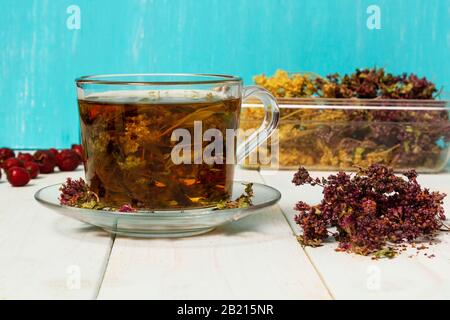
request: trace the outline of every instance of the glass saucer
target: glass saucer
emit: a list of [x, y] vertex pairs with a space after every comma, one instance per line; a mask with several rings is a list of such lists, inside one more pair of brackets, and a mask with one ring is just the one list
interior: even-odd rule
[[[196, 235], [208, 232], [219, 226], [257, 213], [277, 203], [281, 197], [280, 192], [274, 188], [263, 184], [253, 183], [254, 195], [252, 199], [254, 206], [243, 208], [216, 210], [209, 208], [171, 211], [142, 211], [130, 213], [122, 213], [100, 210], [85, 209], [63, 206], [59, 202], [60, 184], [51, 185], [43, 188], [36, 192], [35, 199], [42, 204], [58, 213], [101, 228], [111, 233], [135, 237], [180, 237]], [[236, 181], [233, 185], [233, 191], [232, 200], [240, 196], [244, 191], [245, 187], [242, 182]]]

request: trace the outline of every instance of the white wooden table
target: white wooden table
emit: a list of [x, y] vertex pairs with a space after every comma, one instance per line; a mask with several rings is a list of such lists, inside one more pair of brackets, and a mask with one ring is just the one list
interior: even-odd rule
[[[425, 252], [436, 255], [432, 260], [422, 253], [410, 259], [418, 251], [414, 249], [394, 259], [374, 261], [367, 257], [335, 252], [336, 243], [331, 242], [320, 248], [301, 248], [294, 235], [300, 230], [292, 223], [294, 212], [292, 208], [299, 199], [312, 203], [318, 202], [321, 197], [320, 188], [296, 187], [291, 184], [292, 171], [249, 171], [238, 169], [235, 179], [263, 182], [279, 189], [283, 193], [281, 202], [263, 213], [219, 228], [209, 234], [181, 239], [136, 239], [109, 235], [101, 230], [56, 214], [40, 205], [33, 198], [34, 193], [43, 186], [64, 181], [67, 173], [44, 174], [24, 188], [12, 188], [3, 176], [0, 182], [0, 299], [34, 298], [83, 299], [109, 299], [114, 298], [133, 299], [333, 299], [450, 298], [450, 237], [448, 233], [440, 236], [441, 242]], [[421, 175], [420, 180], [424, 186], [450, 194], [450, 173], [437, 175]], [[450, 197], [445, 202], [446, 212], [450, 216]], [[68, 173], [73, 177], [82, 176], [83, 172]]]

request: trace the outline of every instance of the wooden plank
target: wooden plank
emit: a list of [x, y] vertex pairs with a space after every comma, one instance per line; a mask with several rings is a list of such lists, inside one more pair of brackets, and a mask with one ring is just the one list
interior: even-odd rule
[[[333, 241], [319, 248], [305, 248], [308, 254], [334, 297], [340, 299], [450, 299], [450, 235], [446, 233], [439, 237], [440, 243], [412, 258], [408, 257], [417, 253], [417, 249], [411, 249], [395, 259], [374, 261], [367, 257], [335, 252], [336, 245]], [[290, 182], [295, 171], [282, 171], [278, 172], [262, 171], [261, 174], [266, 183], [277, 188], [282, 192], [283, 196], [280, 206], [288, 220], [292, 222], [294, 215], [293, 205], [300, 200], [310, 203], [318, 203], [322, 197], [320, 188], [314, 188], [306, 186], [296, 187]], [[419, 180], [424, 186], [450, 194], [450, 173], [434, 175], [419, 175]], [[445, 201], [445, 209], [448, 217], [450, 214], [450, 201], [448, 197]], [[326, 176], [330, 173], [312, 173], [313, 176]], [[291, 223], [297, 235], [301, 230], [293, 223]], [[431, 259], [424, 256], [424, 252], [436, 255]]]
[[42, 187], [64, 181], [67, 176], [77, 177], [82, 175], [82, 170], [69, 173], [56, 173], [49, 175], [42, 175], [25, 187], [17, 188], [11, 187], [3, 175], [0, 182], [0, 299], [91, 299], [96, 297], [99, 286], [112, 243], [112, 237], [108, 234], [66, 217], [61, 216], [37, 203], [34, 198], [34, 193]]
[[[111, 255], [99, 295], [99, 299], [114, 299], [118, 298], [137, 299], [289, 299], [313, 298], [328, 299], [329, 295], [305, 254], [298, 245], [279, 208], [275, 206], [260, 214], [225, 226], [205, 235], [180, 239], [135, 239], [117, 236]], [[238, 170], [236, 180], [262, 181], [257, 171], [246, 171]]]

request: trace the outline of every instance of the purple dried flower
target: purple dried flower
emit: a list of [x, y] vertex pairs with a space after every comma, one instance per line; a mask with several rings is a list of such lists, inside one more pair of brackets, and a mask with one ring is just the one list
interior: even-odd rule
[[388, 243], [401, 243], [405, 241], [412, 241], [424, 236], [432, 237], [439, 231], [443, 224], [441, 220], [445, 220], [443, 201], [446, 195], [438, 192], [431, 192], [427, 189], [422, 189], [416, 180], [417, 174], [413, 169], [405, 174], [408, 180], [396, 176], [392, 169], [378, 164], [374, 164], [368, 168], [360, 168], [356, 175], [352, 176], [342, 172], [321, 180], [312, 178], [305, 168], [300, 168], [294, 177], [293, 183], [297, 185], [309, 184], [313, 185], [320, 184], [323, 188], [323, 200], [319, 205], [311, 206], [303, 202], [298, 202], [294, 209], [299, 212], [294, 221], [302, 227], [303, 233], [298, 239], [303, 245], [318, 246], [327, 238], [331, 227], [336, 227], [338, 232], [333, 235], [339, 243], [338, 251], [347, 251], [365, 255], [374, 254], [377, 258], [381, 256], [393, 257], [393, 249], [387, 247]]
[[137, 209], [133, 208], [131, 205], [127, 204], [123, 205], [117, 210], [120, 212], [137, 212]]

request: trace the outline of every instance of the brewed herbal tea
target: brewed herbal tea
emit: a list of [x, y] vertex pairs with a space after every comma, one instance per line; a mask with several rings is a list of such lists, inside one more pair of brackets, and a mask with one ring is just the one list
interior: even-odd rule
[[[210, 164], [194, 161], [195, 152], [194, 141], [199, 141], [195, 136], [194, 124], [201, 121], [202, 133], [209, 129], [218, 129], [224, 140], [222, 145], [226, 146], [226, 129], [237, 129], [241, 100], [237, 98], [226, 98], [214, 93], [191, 92], [189, 97], [185, 96], [186, 92], [174, 90], [163, 96], [157, 91], [121, 91], [88, 96], [78, 101], [80, 110], [82, 137], [86, 155], [85, 168], [87, 182], [103, 203], [112, 206], [120, 206], [127, 203], [137, 208], [156, 209], [195, 208], [215, 205], [219, 201], [229, 199], [233, 178], [233, 164], [226, 164], [226, 161]], [[173, 161], [172, 150], [180, 142], [171, 138], [175, 129], [186, 129], [192, 139], [189, 145], [191, 162], [178, 164]], [[225, 159], [227, 150], [224, 146], [221, 153], [213, 154], [215, 158]], [[201, 152], [212, 142], [200, 138]]]

